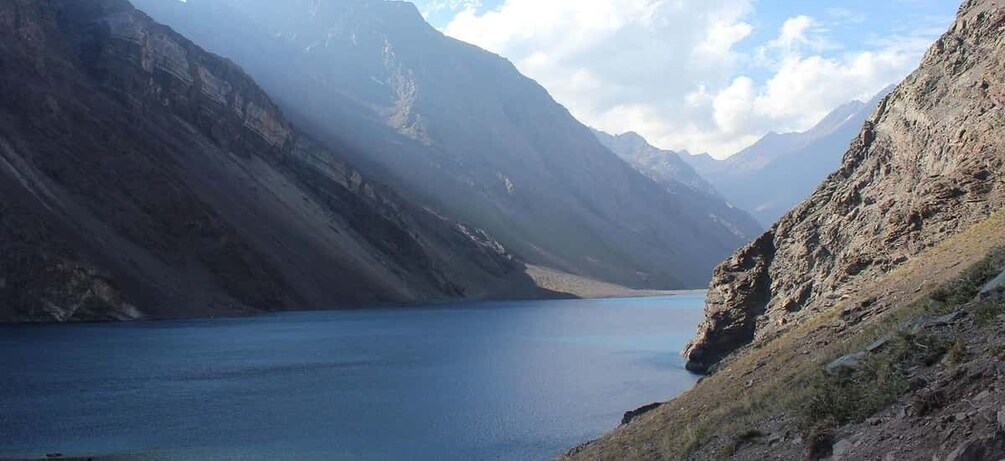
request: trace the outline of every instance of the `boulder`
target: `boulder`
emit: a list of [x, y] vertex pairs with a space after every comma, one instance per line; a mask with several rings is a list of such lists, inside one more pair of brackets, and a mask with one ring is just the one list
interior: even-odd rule
[[977, 298], [983, 300], [993, 297], [996, 293], [999, 294], [1005, 291], [1005, 269], [999, 275], [982, 287]]
[[826, 372], [832, 376], [848, 374], [852, 373], [860, 368], [868, 355], [866, 352], [858, 352], [856, 353], [848, 354], [833, 361], [826, 366]]
[[833, 459], [837, 460], [849, 458], [850, 451], [855, 448], [855, 442], [851, 439], [843, 439], [834, 444], [832, 448], [832, 455]]
[[1005, 451], [1002, 446], [1002, 441], [996, 437], [986, 437], [984, 438], [972, 439], [964, 442], [948, 455], [945, 461], [974, 461], [995, 460], [1000, 459], [1005, 455]]
[[621, 422], [621, 425], [625, 425], [629, 424], [633, 421], [645, 414], [650, 412], [660, 407], [663, 403], [652, 403], [627, 412], [626, 411]]
[[865, 348], [866, 352], [872, 353], [880, 351], [886, 347], [894, 338], [894, 334], [890, 333], [883, 336], [872, 343]]
[[957, 324], [968, 315], [966, 311], [958, 310], [953, 313], [938, 317], [923, 316], [909, 323], [907, 329], [912, 335], [916, 335], [925, 330], [930, 328], [946, 326]]

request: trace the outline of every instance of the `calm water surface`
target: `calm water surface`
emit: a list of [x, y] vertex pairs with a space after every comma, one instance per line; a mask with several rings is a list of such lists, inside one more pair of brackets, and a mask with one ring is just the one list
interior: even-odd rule
[[477, 303], [439, 307], [280, 314], [255, 318], [72, 326], [0, 326], [0, 456], [35, 456], [56, 452], [75, 454], [142, 454], [153, 459], [547, 459], [617, 426], [624, 411], [678, 394], [695, 384], [677, 354], [701, 319], [703, 292], [661, 298]]

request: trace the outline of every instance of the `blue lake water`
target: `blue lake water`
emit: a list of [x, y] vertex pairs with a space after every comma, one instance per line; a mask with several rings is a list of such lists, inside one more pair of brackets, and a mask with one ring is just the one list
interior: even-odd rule
[[549, 459], [618, 425], [624, 411], [672, 397], [690, 388], [696, 381], [677, 354], [700, 322], [703, 292], [656, 298], [475, 303], [433, 307], [277, 314], [253, 318], [54, 326], [0, 326], [0, 456], [36, 456], [57, 452], [67, 454], [140, 454], [149, 459]]

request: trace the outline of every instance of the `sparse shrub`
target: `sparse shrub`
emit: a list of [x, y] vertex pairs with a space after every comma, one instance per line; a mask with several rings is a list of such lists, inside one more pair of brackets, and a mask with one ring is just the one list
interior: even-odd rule
[[849, 374], [834, 377], [822, 371], [807, 384], [810, 390], [808, 403], [804, 405], [800, 421], [804, 429], [816, 427], [823, 421], [831, 421], [841, 425], [861, 422], [892, 403], [911, 389], [911, 383], [905, 370], [920, 366], [930, 366], [936, 363], [948, 352], [954, 343], [951, 339], [936, 335], [900, 335], [892, 341], [884, 352], [870, 356], [860, 368]]
[[1002, 312], [1005, 312], [1005, 300], [997, 299], [999, 300], [991, 300], [978, 303], [974, 309], [975, 319], [978, 326], [982, 327], [986, 327], [994, 323], [994, 322]]
[[833, 421], [822, 421], [809, 429], [806, 437], [807, 455], [807, 460], [818, 460], [826, 458], [831, 455], [834, 441], [833, 426]]
[[1000, 247], [993, 250], [983, 259], [963, 271], [960, 276], [938, 288], [931, 293], [930, 297], [943, 306], [953, 307], [965, 304], [974, 299], [984, 285], [1000, 273], [1005, 264], [1005, 248]]
[[926, 416], [930, 414], [935, 410], [942, 408], [946, 401], [945, 394], [940, 390], [938, 391], [926, 391], [916, 393], [912, 400], [911, 407], [914, 415], [918, 417]]
[[1005, 360], [1005, 345], [1001, 344], [995, 344], [990, 347], [989, 352], [991, 356], [1000, 360]]
[[947, 304], [952, 294], [946, 286], [940, 286], [932, 291], [929, 295], [931, 299], [943, 305]]
[[967, 358], [967, 344], [961, 333], [957, 332], [956, 339], [952, 346], [947, 353], [948, 358], [952, 363], [957, 364], [963, 363]]
[[811, 426], [823, 420], [833, 420], [840, 424], [859, 423], [889, 404], [909, 389], [909, 383], [903, 373], [886, 366], [882, 366], [859, 372], [847, 377], [821, 376], [819, 384], [805, 408], [803, 418], [804, 424]]
[[931, 366], [939, 362], [951, 348], [954, 341], [947, 337], [939, 335], [930, 334], [917, 336], [907, 335], [903, 337], [905, 342], [896, 351], [896, 359], [905, 370], [915, 366]]
[[725, 449], [725, 456], [732, 456], [744, 445], [750, 443], [756, 443], [761, 438], [766, 435], [759, 430], [755, 429], [749, 429], [734, 436], [732, 441]]

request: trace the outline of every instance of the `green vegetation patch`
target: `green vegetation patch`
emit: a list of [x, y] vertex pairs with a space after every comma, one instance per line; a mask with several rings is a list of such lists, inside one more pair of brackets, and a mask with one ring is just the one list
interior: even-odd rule
[[737, 452], [742, 445], [753, 443], [758, 443], [761, 438], [767, 435], [756, 429], [749, 429], [736, 435], [731, 443], [726, 447], [725, 452], [726, 456], [731, 456]]
[[822, 425], [834, 424], [839, 425], [860, 423], [892, 403], [911, 389], [911, 372], [918, 367], [930, 366], [937, 362], [950, 350], [954, 343], [952, 339], [936, 335], [913, 336], [906, 334], [901, 334], [889, 342], [884, 351], [867, 356], [857, 368], [850, 372], [835, 374], [830, 374], [821, 370], [815, 373], [808, 382], [808, 402], [803, 408], [799, 421], [804, 430], [811, 432]]
[[1005, 310], [1005, 300], [998, 299], [1000, 300], [993, 300], [980, 302], [975, 306], [973, 310], [976, 322], [981, 327], [986, 327], [991, 325]]
[[930, 298], [943, 307], [952, 307], [967, 304], [977, 296], [983, 286], [1000, 274], [1005, 264], [1005, 248], [999, 247], [991, 251], [990, 254], [977, 263], [969, 267], [954, 280], [938, 288], [931, 293]]
[[[912, 371], [918, 368], [932, 366], [948, 354], [948, 359], [957, 364], [967, 359], [966, 343], [957, 331], [955, 335], [933, 334], [912, 335], [904, 330], [903, 321], [906, 316], [915, 316], [922, 312], [945, 314], [967, 305], [978, 325], [987, 326], [1005, 311], [1005, 300], [974, 301], [983, 286], [999, 274], [1005, 265], [1005, 248], [1000, 247], [993, 250], [983, 259], [964, 270], [958, 277], [934, 290], [930, 296], [932, 301], [924, 306], [912, 306], [870, 329], [864, 337], [875, 338], [893, 332], [894, 336], [880, 352], [867, 355], [852, 372], [830, 374], [822, 370], [816, 370], [803, 379], [806, 387], [805, 401], [799, 417], [800, 424], [807, 433], [816, 433], [823, 426], [860, 423], [895, 401], [910, 390]], [[915, 410], [922, 412], [936, 404], [939, 396], [930, 396], [929, 402], [915, 402]]]

